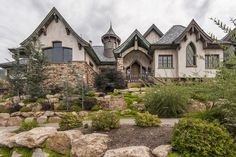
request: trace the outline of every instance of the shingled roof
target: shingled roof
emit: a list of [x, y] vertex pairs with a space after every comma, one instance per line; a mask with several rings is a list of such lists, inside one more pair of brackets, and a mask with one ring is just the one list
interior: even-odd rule
[[112, 62], [110, 63], [115, 62], [116, 62], [116, 60], [114, 56], [109, 58], [105, 56], [104, 55], [104, 46], [92, 46], [93, 50], [94, 50], [98, 57], [101, 62]]
[[186, 28], [186, 27], [179, 25], [175, 25], [171, 27], [158, 41], [157, 44], [171, 44], [183, 33]]
[[159, 30], [155, 24], [152, 24], [150, 28], [145, 32], [143, 36], [144, 36], [145, 39], [148, 35], [149, 35], [151, 31], [155, 31], [159, 36], [160, 37], [164, 36], [163, 35], [163, 33]]

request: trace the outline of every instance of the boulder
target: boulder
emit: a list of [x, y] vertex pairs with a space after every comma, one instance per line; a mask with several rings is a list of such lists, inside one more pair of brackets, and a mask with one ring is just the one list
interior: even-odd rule
[[129, 88], [129, 90], [128, 88], [129, 92], [140, 92], [141, 88]]
[[47, 122], [47, 116], [41, 116], [37, 118], [37, 122], [40, 124], [43, 124]]
[[191, 100], [190, 104], [188, 108], [188, 112], [194, 112], [205, 111], [206, 109], [206, 105], [203, 103], [195, 100]]
[[50, 103], [58, 103], [59, 101], [59, 99], [57, 98], [51, 98], [49, 99], [48, 99]]
[[80, 133], [82, 132], [78, 130], [68, 130], [63, 132], [70, 138], [71, 144], [78, 139], [84, 134]]
[[83, 135], [80, 138], [74, 141], [73, 140], [71, 152], [72, 156], [77, 157], [103, 157], [104, 154], [108, 147], [107, 146], [107, 145], [110, 140], [108, 136], [108, 135], [96, 133], [91, 134]]
[[11, 147], [23, 147], [32, 148], [41, 147], [41, 146], [45, 141], [47, 138], [51, 136], [57, 132], [56, 128], [52, 127], [38, 127], [28, 131], [22, 132], [13, 136], [9, 139], [12, 144]]
[[54, 110], [58, 110], [59, 106], [60, 108], [60, 103], [56, 102], [58, 103], [53, 103], [53, 108]]
[[110, 150], [106, 151], [105, 155], [103, 156], [106, 157], [151, 157], [150, 153], [150, 149], [148, 147], [144, 146], [129, 146], [131, 147], [126, 147], [115, 149]]
[[48, 116], [49, 117], [54, 116], [54, 112], [52, 111], [46, 111], [44, 114], [44, 116]]
[[9, 118], [10, 118], [10, 114], [6, 113], [0, 113], [0, 126], [6, 126]]
[[32, 117], [34, 114], [34, 112], [21, 112], [21, 116], [25, 118], [30, 117]]
[[167, 157], [168, 156], [168, 152], [169, 154], [172, 150], [172, 146], [170, 145], [161, 145], [157, 147], [152, 151], [152, 154], [156, 156], [157, 157]]
[[23, 120], [22, 121], [22, 117], [21, 119], [18, 115], [17, 117], [10, 117], [7, 123], [7, 126], [20, 126]]
[[12, 100], [14, 104], [16, 104], [20, 103], [21, 99], [20, 101], [20, 97], [16, 96], [12, 97]]
[[66, 154], [70, 151], [71, 143], [70, 139], [67, 135], [66, 133], [62, 132], [57, 132], [46, 140], [46, 147], [49, 148], [49, 149], [61, 154]]
[[15, 151], [14, 151], [11, 156], [12, 157], [23, 157], [22, 154], [20, 154]]
[[56, 116], [52, 116], [54, 117], [49, 117], [48, 122], [51, 123], [59, 123], [61, 120], [61, 118]]
[[101, 104], [102, 108], [112, 110], [118, 110], [125, 109], [127, 107], [127, 103], [124, 101], [124, 97], [122, 96], [115, 96], [111, 97], [112, 98], [106, 100], [105, 103], [105, 104], [109, 104], [108, 106], [106, 105], [102, 105]]
[[17, 112], [11, 113], [11, 115], [9, 116], [13, 117], [17, 116], [21, 116], [21, 112], [19, 111]]
[[36, 118], [34, 117], [29, 117], [25, 118], [24, 122], [26, 122], [26, 123], [34, 121]]
[[84, 117], [88, 116], [89, 112], [85, 111], [80, 111], [79, 114], [80, 117]]
[[42, 151], [42, 149], [38, 148], [36, 149], [35, 149], [31, 157], [47, 157], [50, 155]]
[[55, 112], [55, 114], [54, 112], [55, 116], [61, 117], [66, 113], [64, 112]]
[[43, 115], [45, 113], [43, 112], [38, 111], [40, 112], [35, 112], [34, 115], [35, 117], [39, 117]]
[[41, 111], [42, 107], [43, 106], [39, 103], [33, 103], [35, 104], [31, 104], [30, 108], [31, 108], [33, 112], [37, 112]]
[[1, 132], [0, 135], [0, 147], [12, 147], [13, 144], [11, 140], [10, 142], [10, 137], [14, 136], [15, 134], [16, 133], [6, 132]]

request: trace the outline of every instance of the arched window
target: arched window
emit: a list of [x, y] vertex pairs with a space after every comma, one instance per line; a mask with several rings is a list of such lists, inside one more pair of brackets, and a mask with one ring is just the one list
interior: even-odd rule
[[186, 66], [191, 66], [189, 67], [193, 66], [196, 66], [196, 49], [193, 43], [191, 43], [187, 46], [186, 51]]
[[53, 63], [67, 63], [72, 61], [72, 49], [70, 48], [62, 47], [62, 43], [57, 41], [58, 42], [53, 42], [53, 47], [48, 48], [44, 49], [44, 52], [47, 58], [48, 62]]

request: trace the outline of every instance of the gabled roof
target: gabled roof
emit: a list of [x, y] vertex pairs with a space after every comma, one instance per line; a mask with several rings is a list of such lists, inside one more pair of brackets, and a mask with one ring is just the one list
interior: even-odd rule
[[159, 30], [155, 24], [152, 24], [150, 28], [144, 33], [143, 37], [145, 38], [149, 35], [151, 31], [155, 31], [159, 36], [160, 37], [164, 36], [163, 35], [163, 33]]
[[135, 42], [130, 42], [133, 41], [134, 41], [136, 35], [138, 37], [139, 41], [139, 45], [145, 47], [143, 48], [149, 49], [150, 45], [150, 43], [144, 38], [140, 32], [136, 29], [127, 39], [125, 42], [124, 42], [118, 47], [114, 50], [114, 53], [117, 54], [122, 52], [128, 48], [133, 46], [131, 45]]
[[175, 25], [171, 27], [158, 41], [157, 44], [171, 44], [183, 33], [186, 28], [186, 27], [179, 25]]
[[44, 19], [34, 31], [30, 36], [21, 43], [21, 45], [25, 45], [27, 42], [31, 40], [36, 36], [41, 35], [39, 34], [43, 32], [41, 32], [44, 26], [48, 26], [54, 18], [56, 15], [60, 20], [71, 33], [72, 34], [75, 36], [79, 43], [83, 45], [84, 46], [86, 46], [90, 44], [87, 42], [78, 35], [71, 27], [66, 21], [63, 17], [54, 6]]
[[194, 19], [193, 19], [187, 27], [173, 42], [176, 43], [180, 43], [184, 38], [189, 31], [192, 31], [192, 33], [195, 32], [199, 33], [200, 37], [199, 35], [199, 39], [201, 39], [207, 42], [208, 43], [212, 43], [213, 41], [213, 40], [208, 34], [204, 32], [202, 28], [198, 25]]
[[226, 34], [221, 40], [222, 41], [228, 42], [232, 42], [232, 37], [233, 39], [232, 35], [234, 35], [236, 31], [236, 28], [232, 29], [234, 30], [228, 31], [230, 32]]

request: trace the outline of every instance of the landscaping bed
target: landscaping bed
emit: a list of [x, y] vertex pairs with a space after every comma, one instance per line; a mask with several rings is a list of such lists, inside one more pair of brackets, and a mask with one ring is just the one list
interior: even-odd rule
[[[111, 130], [109, 132], [97, 131], [97, 132], [105, 134], [107, 134], [111, 140], [111, 142], [109, 142], [108, 147], [110, 149], [114, 149], [123, 147], [134, 146], [139, 146], [141, 145], [146, 146], [152, 149], [160, 145], [170, 143], [171, 135], [171, 133], [173, 129], [174, 128], [169, 126], [155, 127], [149, 127], [145, 128], [131, 125], [122, 125], [120, 128]], [[80, 131], [84, 134], [94, 133], [94, 131], [90, 129], [83, 128], [79, 128]]]

